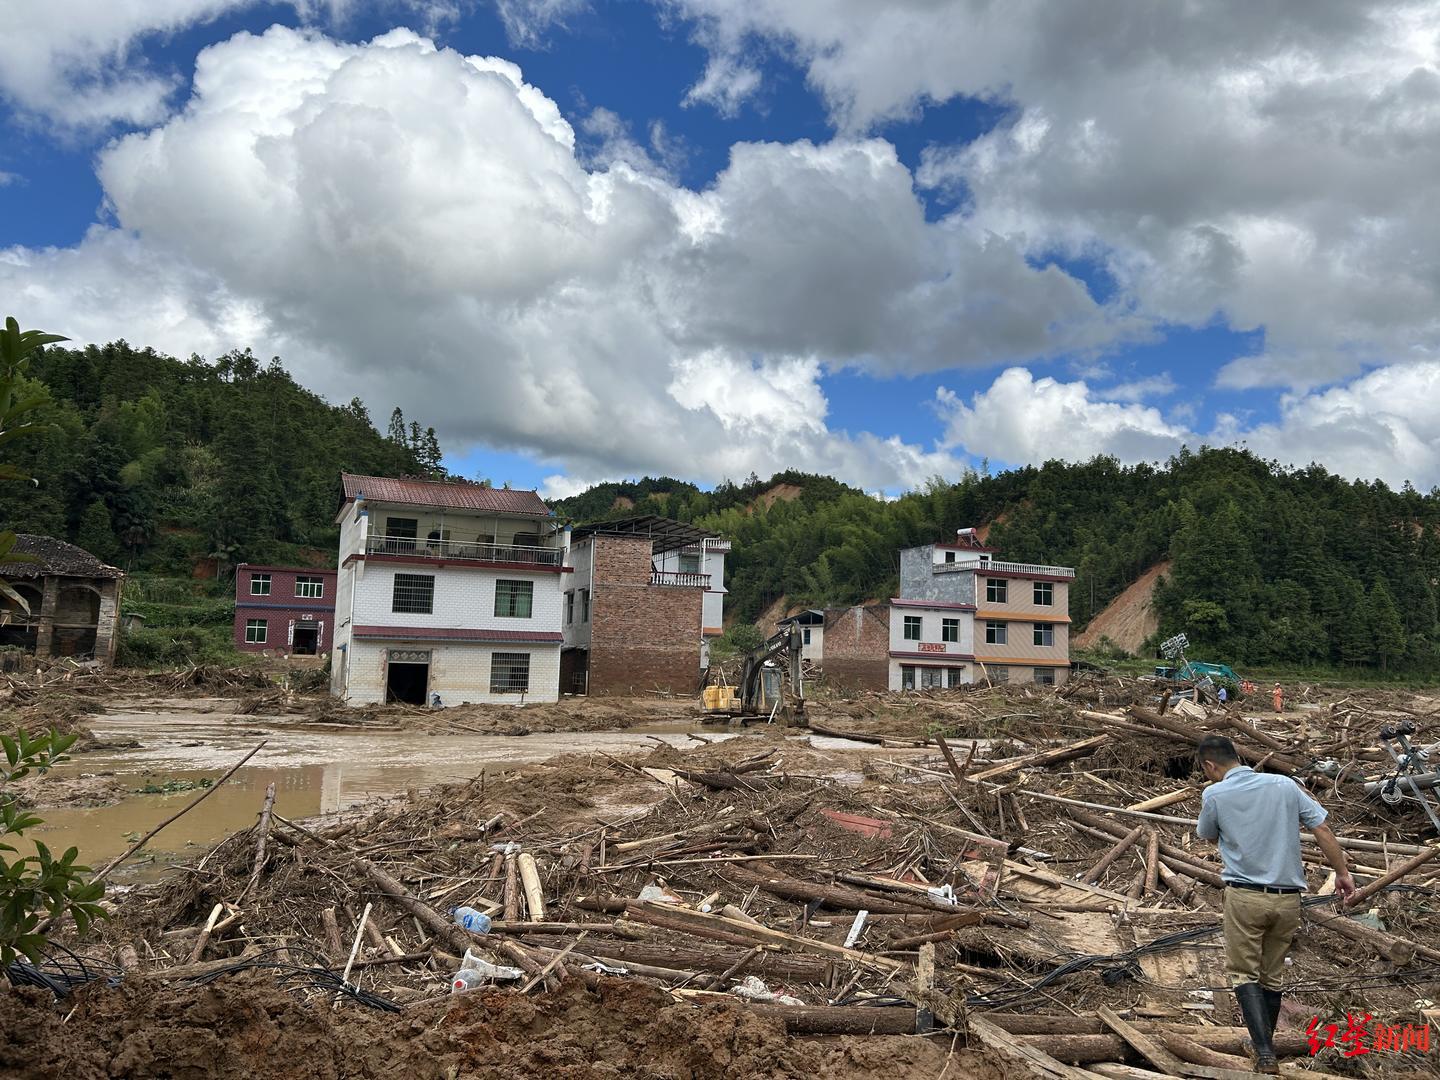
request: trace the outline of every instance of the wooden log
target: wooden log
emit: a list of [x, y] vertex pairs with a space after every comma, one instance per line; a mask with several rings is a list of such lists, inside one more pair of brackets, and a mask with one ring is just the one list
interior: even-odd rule
[[529, 852], [519, 854], [517, 861], [529, 919], [538, 922], [546, 922], [546, 909], [536, 860]]
[[579, 895], [570, 899], [570, 904], [584, 910], [608, 914], [622, 914], [626, 911], [627, 898], [614, 896], [594, 895]]
[[1132, 804], [1123, 809], [1131, 811], [1148, 811], [1160, 809], [1183, 802], [1197, 795], [1196, 790], [1188, 786], [1181, 789]]
[[218, 903], [213, 906], [206, 923], [202, 929], [188, 958], [188, 963], [193, 964], [199, 961], [210, 939], [217, 921], [225, 906], [223, 903]]
[[1192, 899], [1195, 890], [1193, 884], [1187, 884], [1176, 874], [1172, 871], [1162, 862], [1157, 864], [1157, 872], [1161, 881], [1169, 891], [1179, 899], [1187, 903]]
[[[1130, 1051], [1127, 1043], [1116, 1034], [1028, 1034], [1014, 1036], [1016, 1042], [1034, 1046], [1062, 1061], [1083, 1064], [1106, 1061], [1124, 1061]], [[1277, 1033], [1273, 1040], [1277, 1054], [1284, 1056], [1308, 1055], [1310, 1050], [1304, 1035], [1284, 1035]], [[1228, 1048], [1206, 1042], [1208, 1048], [1228, 1052]], [[1233, 1045], [1236, 1053], [1244, 1053], [1242, 1046], [1238, 1039]]]
[[[964, 784], [966, 769], [959, 764], [943, 736], [936, 734], [934, 738], [937, 745], [941, 751], [948, 767], [959, 786]], [[972, 756], [976, 744], [972, 742]]]
[[120, 947], [117, 953], [117, 959], [122, 971], [129, 972], [137, 971], [140, 966], [140, 960], [138, 952], [133, 944], [127, 943]]
[[252, 872], [237, 901], [237, 905], [243, 902], [258, 883], [265, 861], [267, 841], [270, 832], [272, 811], [275, 799], [276, 784], [272, 781], [267, 787], [259, 818], [256, 851]]
[[686, 911], [647, 901], [633, 901], [627, 905], [627, 916], [637, 921], [646, 922], [692, 934], [743, 944], [747, 947], [757, 943], [776, 945], [794, 951], [817, 953], [844, 959], [854, 963], [887, 971], [902, 971], [906, 966], [900, 962], [789, 933], [703, 913]]
[[1224, 725], [1241, 734], [1253, 739], [1272, 750], [1283, 752], [1288, 749], [1287, 745], [1278, 739], [1260, 730], [1258, 726], [1238, 716], [1227, 714], [1223, 721]]
[[1102, 1005], [1096, 1011], [1098, 1016], [1105, 1025], [1116, 1033], [1128, 1045], [1161, 1071], [1177, 1077], [1185, 1074], [1183, 1063], [1171, 1051], [1149, 1035], [1138, 1030], [1107, 1007]]
[[335, 909], [331, 907], [323, 910], [321, 914], [323, 927], [325, 932], [327, 951], [330, 959], [335, 962], [344, 955], [344, 948], [340, 933]]
[[1167, 1050], [1181, 1061], [1213, 1068], [1226, 1069], [1249, 1072], [1251, 1065], [1249, 1059], [1237, 1055], [1225, 1054], [1206, 1047], [1182, 1034], [1171, 1033], [1160, 1036], [1160, 1040]]
[[971, 775], [968, 779], [973, 782], [979, 782], [1024, 768], [1045, 766], [1092, 753], [1110, 740], [1109, 734], [1102, 734], [1062, 746], [1034, 753]]
[[711, 990], [719, 990], [724, 988], [730, 979], [737, 977], [748, 966], [765, 951], [765, 947], [761, 945], [756, 945], [742, 955], [723, 972], [708, 982], [704, 988]]
[[823, 736], [844, 739], [877, 745], [883, 745], [888, 741], [893, 741], [882, 735], [867, 733], [849, 732], [820, 725], [810, 720], [807, 726], [810, 732]]
[[758, 1016], [783, 1022], [788, 1033], [798, 1035], [824, 1035], [915, 1034], [917, 1009], [904, 1007], [803, 1006], [748, 1003], [740, 1006]]
[[461, 955], [481, 938], [446, 919], [422, 901], [415, 897], [390, 875], [364, 858], [356, 858], [355, 865], [365, 873], [380, 890], [397, 902], [409, 912], [427, 929]]
[[[1223, 887], [1220, 867], [1206, 862], [1175, 846], [1160, 841], [1159, 848], [1161, 860], [1174, 871], [1218, 888]], [[1128, 835], [1123, 825], [1092, 813], [1077, 808], [1072, 815], [1076, 820], [1112, 837]]]
[[1314, 908], [1304, 908], [1303, 912], [1305, 920], [1312, 925], [1335, 931], [1355, 942], [1360, 943], [1398, 966], [1405, 966], [1413, 959], [1416, 951], [1416, 943], [1391, 934], [1365, 926], [1343, 916], [1325, 916]]
[[1046, 1050], [1025, 1039], [1016, 1040], [981, 1016], [970, 1016], [967, 1022], [967, 1033], [973, 1036], [992, 1053], [1006, 1059], [1027, 1073], [1048, 1078], [1057, 1076], [1061, 1080], [1088, 1080], [1084, 1071], [1065, 1064]]
[[1147, 830], [1147, 847], [1145, 857], [1146, 872], [1142, 895], [1158, 892], [1159, 880], [1158, 876], [1159, 866], [1159, 848], [1160, 840], [1158, 830], [1152, 827]]
[[1106, 870], [1132, 847], [1144, 833], [1144, 826], [1137, 825], [1112, 846], [1101, 858], [1082, 874], [1077, 876], [1084, 882], [1097, 882], [1102, 878]]
[[1371, 883], [1358, 890], [1348, 905], [1354, 907], [1364, 902], [1390, 884], [1409, 874], [1430, 861], [1440, 854], [1440, 846], [1433, 846], [1416, 855]]
[[[1150, 726], [1166, 730], [1189, 744], [1192, 751], [1206, 733], [1169, 715], [1162, 715], [1141, 705], [1131, 705], [1128, 710], [1130, 714]], [[1290, 775], [1302, 771], [1302, 764], [1271, 749], [1257, 750], [1243, 744], [1235, 744], [1236, 751], [1241, 760], [1269, 771]]]
[[506, 922], [513, 922], [520, 921], [520, 896], [516, 853], [512, 850], [506, 850], [505, 855], [505, 878], [503, 896], [503, 912]]
[[738, 866], [729, 866], [725, 875], [779, 897], [804, 902], [819, 901], [825, 906], [836, 909], [852, 911], [865, 910], [881, 913], [905, 913], [932, 910], [954, 912], [957, 908], [923, 894], [914, 894], [904, 897], [886, 898], [852, 889], [817, 882], [805, 881], [776, 874], [757, 873]]
[[723, 917], [749, 923], [755, 925], [761, 925], [759, 921], [752, 916], [732, 904], [726, 904], [717, 912]]
[[497, 946], [498, 950], [511, 960], [531, 977], [541, 977], [545, 980], [547, 989], [554, 990], [560, 989], [560, 978], [547, 972], [542, 976], [542, 963], [538, 962], [530, 955], [528, 951], [515, 942], [507, 940], [502, 942]]

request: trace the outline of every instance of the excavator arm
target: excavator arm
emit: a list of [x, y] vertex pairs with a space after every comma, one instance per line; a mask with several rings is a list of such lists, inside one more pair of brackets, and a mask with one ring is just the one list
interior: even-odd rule
[[761, 679], [766, 663], [783, 656], [786, 660], [788, 688], [793, 710], [798, 714], [803, 714], [803, 685], [801, 675], [801, 658], [803, 641], [800, 628], [794, 624], [774, 635], [747, 656], [742, 667], [740, 684], [742, 711], [753, 714], [760, 711]]

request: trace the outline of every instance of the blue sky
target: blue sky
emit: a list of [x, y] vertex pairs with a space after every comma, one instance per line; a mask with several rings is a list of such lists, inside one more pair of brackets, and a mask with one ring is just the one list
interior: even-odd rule
[[[89, 341], [121, 336], [183, 354], [246, 346], [283, 356], [300, 378], [335, 401], [359, 393], [380, 417], [394, 404], [439, 429], [454, 471], [563, 494], [588, 482], [663, 471], [705, 482], [795, 466], [889, 492], [988, 458], [993, 466], [1110, 452], [1128, 461], [1162, 458], [1184, 443], [1243, 441], [1268, 456], [1427, 487], [1440, 481], [1440, 328], [1433, 169], [1440, 110], [1415, 84], [1439, 80], [1434, 9], [1400, 0], [1363, 4], [1331, 23], [1298, 6], [1255, 25], [1218, 0], [1181, 15], [1118, 4], [1078, 24], [1058, 9], [1022, 2], [1001, 22], [970, 2], [531, 0], [306, 4], [157, 0], [151, 13], [121, 15], [90, 0], [20, 1], [0, 22], [15, 47], [0, 63], [0, 274], [18, 318]], [[514, 78], [495, 68], [466, 69], [461, 57], [495, 57], [519, 66]]]

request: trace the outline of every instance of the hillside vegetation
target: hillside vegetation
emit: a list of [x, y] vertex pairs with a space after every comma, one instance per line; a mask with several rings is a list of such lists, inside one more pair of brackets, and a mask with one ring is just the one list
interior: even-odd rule
[[[1167, 558], [1172, 564], [1153, 594], [1160, 637], [1182, 630], [1210, 656], [1252, 665], [1359, 665], [1411, 673], [1440, 672], [1436, 587], [1440, 579], [1440, 493], [1345, 481], [1317, 466], [1293, 471], [1232, 448], [1181, 453], [1163, 465], [1122, 466], [1111, 458], [938, 479], [894, 501], [881, 501], [832, 478], [789, 471], [705, 490], [667, 477], [603, 484], [553, 505], [559, 517], [580, 522], [655, 513], [695, 523], [735, 542], [728, 566], [729, 612], [748, 621], [781, 598], [794, 605], [842, 605], [895, 595], [899, 548], [949, 538], [958, 527], [989, 524], [989, 540], [1006, 558], [1076, 567], [1069, 610], [1077, 630], [1146, 571]], [[15, 443], [15, 458], [37, 483], [0, 482], [0, 526], [66, 537], [133, 573], [130, 605], [160, 624], [203, 625], [217, 646], [228, 623], [224, 583], [189, 583], [196, 562], [212, 559], [222, 572], [236, 561], [329, 564], [337, 539], [333, 522], [342, 470], [393, 475], [444, 475], [436, 435], [394, 412], [382, 436], [359, 401], [334, 406], [296, 383], [277, 360], [262, 364], [248, 352], [182, 361], [121, 342], [83, 349], [46, 348], [33, 365], [29, 390], [43, 395], [50, 432]], [[187, 651], [168, 627], [153, 643], [155, 656]]]

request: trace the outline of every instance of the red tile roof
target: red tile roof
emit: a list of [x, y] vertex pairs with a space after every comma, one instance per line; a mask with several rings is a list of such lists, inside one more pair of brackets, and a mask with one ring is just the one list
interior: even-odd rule
[[548, 518], [550, 511], [535, 491], [496, 489], [473, 483], [389, 478], [342, 473], [345, 500], [350, 501], [361, 495], [368, 500], [390, 503], [451, 509], [474, 510]]
[[428, 628], [357, 625], [353, 629], [353, 635], [358, 638], [401, 640], [438, 640], [506, 643], [510, 642], [561, 643], [564, 635], [556, 632], [486, 629]]

